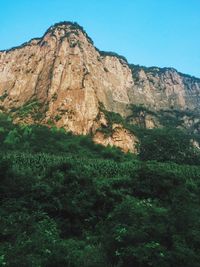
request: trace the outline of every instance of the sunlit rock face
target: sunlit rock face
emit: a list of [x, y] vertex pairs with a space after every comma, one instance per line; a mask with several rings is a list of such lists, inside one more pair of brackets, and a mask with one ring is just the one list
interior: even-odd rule
[[[97, 131], [101, 124], [99, 117], [101, 104], [106, 110], [118, 113], [125, 117], [130, 114], [129, 105], [134, 104], [143, 104], [157, 111], [161, 109], [170, 109], [174, 108], [184, 110], [188, 109], [198, 110], [200, 106], [200, 80], [178, 73], [175, 69], [139, 68], [134, 65], [129, 65], [124, 58], [110, 53], [103, 53], [94, 47], [93, 42], [79, 25], [68, 22], [56, 24], [49, 28], [42, 38], [33, 39], [29, 42], [16, 48], [0, 52], [0, 107], [3, 112], [16, 112], [15, 120], [29, 123], [36, 122], [45, 124], [51, 122], [76, 134], [93, 134], [97, 143], [116, 145], [126, 151], [135, 151], [136, 137], [119, 125], [113, 130], [113, 134], [108, 141]], [[40, 116], [32, 116], [31, 112], [23, 116], [17, 116], [17, 111], [22, 107], [27, 106], [32, 108], [34, 102], [34, 111], [40, 112]], [[150, 129], [154, 127], [154, 122], [149, 119], [146, 122]]]
[[158, 68], [154, 67], [148, 68], [144, 68], [132, 65], [134, 84], [134, 90], [131, 91], [132, 97], [132, 102], [135, 95], [136, 102], [144, 103], [146, 105], [156, 110], [164, 109], [168, 109], [193, 110], [200, 109], [200, 79], [195, 78], [190, 76], [179, 73], [173, 68]]

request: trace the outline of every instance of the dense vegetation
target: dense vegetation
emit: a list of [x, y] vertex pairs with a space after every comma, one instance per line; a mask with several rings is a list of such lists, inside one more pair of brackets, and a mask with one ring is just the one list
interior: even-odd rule
[[[123, 154], [120, 150], [109, 147], [105, 148], [93, 144], [90, 137], [82, 136], [76, 136], [54, 127], [14, 125], [9, 117], [0, 115], [0, 144], [1, 148], [0, 159], [0, 198], [1, 202], [0, 213], [0, 266], [15, 267], [115, 267], [200, 267], [200, 178], [199, 153], [191, 145], [190, 136], [180, 130], [166, 128], [149, 130], [133, 128], [140, 138], [141, 142], [140, 155]], [[119, 116], [108, 114], [111, 123], [116, 120], [120, 120]]]

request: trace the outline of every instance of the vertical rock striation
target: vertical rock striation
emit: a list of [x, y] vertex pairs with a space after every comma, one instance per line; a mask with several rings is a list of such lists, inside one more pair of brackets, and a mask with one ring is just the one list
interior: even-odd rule
[[[173, 69], [167, 68], [146, 68], [128, 64], [124, 58], [111, 53], [101, 52], [95, 48], [92, 41], [81, 27], [77, 23], [63, 22], [49, 28], [42, 38], [33, 39], [29, 42], [9, 50], [0, 52], [0, 110], [7, 112], [14, 112], [16, 121], [47, 123], [51, 122], [76, 134], [85, 134], [92, 133], [97, 143], [116, 145], [127, 151], [135, 151], [136, 139], [131, 133], [119, 125], [115, 125], [112, 136], [106, 139], [97, 131], [101, 124], [99, 117], [101, 104], [108, 111], [116, 112], [125, 117], [130, 114], [130, 104], [142, 104], [156, 111], [163, 109], [200, 110], [200, 80], [180, 73]], [[37, 111], [41, 116], [33, 116], [33, 111]], [[23, 113], [23, 106], [27, 112]]]

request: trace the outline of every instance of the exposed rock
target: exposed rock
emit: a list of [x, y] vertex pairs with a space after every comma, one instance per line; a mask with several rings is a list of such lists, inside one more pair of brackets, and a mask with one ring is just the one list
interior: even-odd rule
[[[4, 111], [11, 112], [15, 111], [15, 121], [24, 121], [29, 123], [33, 121], [46, 124], [50, 121], [76, 134], [96, 133], [94, 138], [96, 142], [118, 146], [126, 150], [135, 151], [134, 145], [135, 137], [121, 126], [116, 126], [111, 137], [105, 139], [100, 132], [96, 132], [99, 126], [98, 118], [100, 110], [100, 102], [104, 105], [106, 110], [118, 113], [125, 117], [130, 115], [129, 104], [143, 104], [155, 110], [176, 108], [182, 110], [199, 110], [200, 104], [200, 80], [180, 73], [173, 69], [143, 68], [133, 65], [129, 65], [123, 58], [110, 53], [102, 53], [95, 48], [91, 40], [79, 25], [71, 23], [61, 23], [49, 28], [42, 38], [34, 39], [19, 47], [0, 52], [0, 108]], [[28, 115], [27, 113], [19, 118], [19, 111], [27, 104], [38, 100], [38, 112], [41, 116], [32, 117], [33, 109]], [[156, 128], [156, 122], [150, 117], [145, 117], [145, 125], [149, 128]]]
[[155, 118], [150, 115], [146, 115], [145, 118], [145, 128], [150, 129], [152, 129], [158, 127], [158, 124], [156, 124]]
[[196, 149], [200, 150], [200, 145], [198, 141], [193, 139], [191, 141], [192, 146]]
[[139, 142], [139, 141], [131, 132], [126, 129], [124, 129], [122, 125], [118, 124], [113, 124], [112, 127], [112, 133], [108, 136], [103, 133], [104, 132], [99, 131], [98, 130], [94, 136], [94, 142], [106, 146], [110, 145], [111, 146], [115, 146], [120, 148], [125, 152], [130, 152], [137, 153], [138, 151], [137, 146]]
[[129, 123], [132, 124], [145, 128], [150, 129], [156, 128], [161, 126], [157, 117], [157, 116], [150, 114], [147, 113], [143, 111], [144, 112], [139, 112], [139, 114], [133, 116], [132, 115], [130, 120], [129, 118]]
[[133, 74], [134, 82], [134, 89], [132, 93], [133, 97], [135, 96], [135, 102], [139, 102], [148, 106], [155, 110], [166, 109], [176, 109], [187, 110], [185, 109], [194, 110], [200, 108], [200, 79], [179, 73], [175, 69], [169, 68], [154, 68], [156, 67], [148, 68], [144, 68], [133, 65], [131, 65]]

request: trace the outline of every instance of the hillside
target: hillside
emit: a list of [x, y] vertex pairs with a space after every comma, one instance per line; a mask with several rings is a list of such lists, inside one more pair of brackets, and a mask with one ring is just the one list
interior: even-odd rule
[[125, 154], [115, 148], [99, 146], [93, 143], [90, 137], [84, 136], [75, 136], [60, 129], [34, 125], [30, 126], [14, 125], [9, 117], [1, 116], [0, 121], [0, 175], [1, 179], [0, 188], [0, 217], [1, 240], [0, 245], [0, 266], [45, 267], [130, 267], [134, 266], [143, 267], [156, 267], [160, 266], [173, 267], [199, 267], [200, 257], [200, 216], [199, 212], [200, 194], [200, 154], [191, 147], [188, 138], [180, 130], [160, 129], [148, 130], [143, 137], [141, 153], [137, 157], [132, 154]]
[[0, 227], [0, 266], [11, 267], [161, 267], [200, 267], [200, 129], [199, 104], [200, 80], [170, 68], [145, 67], [128, 63], [125, 58], [114, 53], [99, 51], [82, 27], [75, 23], [63, 22], [50, 27], [44, 35], [20, 46], [0, 53]]

